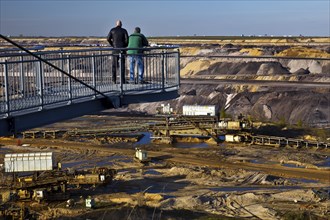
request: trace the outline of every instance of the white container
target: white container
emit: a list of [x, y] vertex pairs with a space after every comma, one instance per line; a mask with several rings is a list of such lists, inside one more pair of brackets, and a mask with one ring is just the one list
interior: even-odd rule
[[54, 160], [52, 152], [36, 152], [34, 153], [27, 153], [9, 154], [5, 154], [4, 163], [5, 168], [5, 172], [23, 172], [40, 171], [53, 170], [53, 164]]
[[236, 135], [225, 135], [225, 141], [228, 142], [241, 142], [241, 137]]
[[163, 114], [170, 114], [174, 111], [173, 110], [170, 106], [170, 104], [165, 105], [163, 104], [161, 105], [163, 109]]
[[94, 208], [95, 206], [95, 200], [92, 198], [88, 197], [85, 201], [86, 202], [85, 205], [86, 203], [86, 208]]
[[35, 199], [39, 199], [40, 200], [44, 198], [44, 191], [40, 189], [36, 190], [35, 190], [34, 194], [35, 192]]
[[140, 149], [136, 149], [135, 157], [141, 161], [144, 161], [148, 159], [147, 156], [147, 151], [142, 150]]
[[224, 121], [220, 121], [219, 123], [218, 121], [218, 128], [223, 129], [227, 129], [228, 125], [228, 123]]
[[215, 105], [185, 105], [184, 104], [182, 113], [183, 115], [200, 116], [215, 116]]

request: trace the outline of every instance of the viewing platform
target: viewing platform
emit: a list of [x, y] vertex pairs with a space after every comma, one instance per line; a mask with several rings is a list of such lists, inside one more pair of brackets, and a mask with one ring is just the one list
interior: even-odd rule
[[[128, 104], [168, 100], [178, 97], [178, 91], [180, 83], [180, 55], [178, 47], [150, 47], [145, 49], [142, 55], [144, 66], [144, 73], [143, 82], [129, 82], [129, 60], [125, 48], [115, 50], [112, 48], [72, 50], [46, 51], [31, 53], [17, 51], [0, 53], [0, 136], [11, 135], [25, 130], [103, 110], [111, 108], [119, 108]], [[119, 58], [117, 69], [116, 79], [112, 77], [113, 64]], [[137, 80], [137, 67], [134, 75]]]

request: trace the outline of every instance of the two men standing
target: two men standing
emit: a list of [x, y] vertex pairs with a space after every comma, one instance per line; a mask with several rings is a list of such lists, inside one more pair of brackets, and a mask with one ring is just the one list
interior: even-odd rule
[[[122, 23], [119, 19], [116, 23], [116, 27], [111, 29], [107, 37], [107, 39], [111, 46], [115, 48], [126, 48], [124, 47], [132, 48], [132, 50], [128, 50], [127, 53], [129, 55], [130, 65], [130, 83], [135, 82], [134, 72], [135, 66], [135, 62], [137, 62], [138, 68], [138, 79], [140, 83], [143, 83], [143, 79], [144, 67], [142, 56], [143, 51], [136, 48], [141, 48], [148, 45], [148, 41], [144, 35], [140, 33], [141, 29], [138, 27], [136, 27], [133, 34], [128, 37], [128, 32], [122, 27]], [[119, 56], [120, 50], [114, 50], [114, 56], [115, 60], [112, 64], [112, 74], [113, 82], [116, 83], [116, 70], [120, 59], [121, 65], [121, 71], [120, 69], [121, 75], [122, 83], [125, 83], [125, 57], [121, 57], [119, 60]], [[122, 54], [126, 54], [126, 51], [122, 51]]]

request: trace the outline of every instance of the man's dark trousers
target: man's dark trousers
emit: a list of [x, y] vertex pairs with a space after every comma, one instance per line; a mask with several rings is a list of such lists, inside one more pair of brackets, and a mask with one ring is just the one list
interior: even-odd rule
[[120, 59], [119, 53], [121, 52], [114, 51], [112, 66], [112, 80], [115, 84], [117, 81], [117, 75], [116, 73], [119, 68], [119, 61], [121, 65], [120, 76], [121, 74], [122, 83], [125, 83], [125, 54], [124, 52], [120, 53], [122, 54]]

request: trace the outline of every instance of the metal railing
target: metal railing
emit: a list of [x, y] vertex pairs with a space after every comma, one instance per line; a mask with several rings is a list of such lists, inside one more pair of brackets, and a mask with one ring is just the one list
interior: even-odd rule
[[[42, 110], [46, 107], [50, 107], [66, 105], [90, 99], [95, 99], [101, 95], [105, 94], [108, 96], [118, 96], [146, 91], [164, 91], [171, 88], [178, 88], [179, 84], [179, 51], [177, 47], [153, 47], [146, 48], [142, 56], [144, 64], [144, 80], [143, 84], [137, 83], [130, 84], [126, 83], [129, 79], [129, 59], [125, 49], [120, 49], [120, 52], [114, 53], [114, 48], [102, 49], [94, 49], [63, 51], [37, 52], [34, 54], [53, 65], [59, 68], [61, 71], [25, 52], [17, 53], [4, 53], [0, 54], [0, 118], [4, 118], [29, 111]], [[116, 70], [116, 80], [112, 77], [113, 66], [113, 62], [116, 62], [116, 55], [125, 62], [118, 62]], [[118, 82], [116, 85], [114, 81]]]

